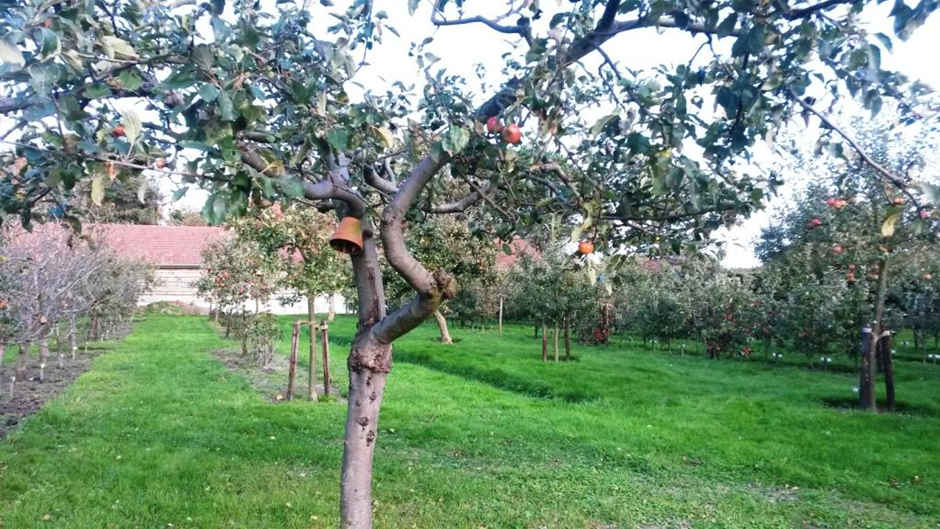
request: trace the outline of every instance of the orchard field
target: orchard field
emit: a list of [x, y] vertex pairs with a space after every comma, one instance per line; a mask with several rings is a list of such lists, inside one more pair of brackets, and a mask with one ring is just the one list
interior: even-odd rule
[[[714, 361], [703, 356], [655, 350], [616, 337], [609, 346], [573, 346], [574, 362], [543, 363], [531, 327], [508, 326], [502, 338], [493, 330], [453, 329], [455, 345], [440, 345], [435, 326], [426, 324], [396, 343], [395, 361], [379, 426], [374, 504], [376, 526], [384, 528], [847, 528], [936, 528], [940, 513], [937, 440], [940, 435], [940, 408], [935, 385], [940, 365], [896, 361], [899, 413], [873, 414], [826, 405], [852, 399], [857, 375], [849, 369], [809, 369], [805, 364], [775, 365], [758, 359]], [[0, 527], [336, 528], [345, 403], [274, 402], [220, 362], [212, 352], [239, 344], [222, 338], [205, 317], [147, 315], [130, 336], [99, 357], [77, 382], [0, 442]], [[346, 388], [345, 358], [355, 319], [340, 316], [331, 327], [332, 369], [339, 387]], [[290, 318], [283, 317], [277, 354], [288, 354]]]

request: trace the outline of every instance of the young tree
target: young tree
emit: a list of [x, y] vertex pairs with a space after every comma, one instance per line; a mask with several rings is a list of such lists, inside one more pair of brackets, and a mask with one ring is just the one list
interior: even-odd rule
[[[796, 321], [816, 310], [825, 311], [813, 319], [828, 328], [812, 330], [813, 321], [806, 321], [800, 335], [827, 343], [835, 337], [850, 343], [858, 338], [857, 330], [861, 323], [872, 323], [872, 342], [861, 357], [859, 393], [861, 406], [875, 409], [875, 362], [883, 362], [889, 391], [888, 408], [893, 407], [894, 382], [890, 355], [877, 359], [878, 341], [890, 333], [890, 321], [901, 323], [900, 306], [888, 302], [893, 276], [903, 277], [908, 267], [920, 268], [921, 257], [937, 244], [940, 227], [935, 210], [927, 206], [938, 182], [934, 180], [919, 180], [915, 175], [930, 154], [936, 151], [938, 139], [928, 127], [907, 138], [891, 132], [889, 126], [882, 124], [866, 125], [856, 120], [857, 144], [864, 146], [865, 158], [857, 153], [844, 153], [840, 147], [831, 149], [832, 157], [815, 164], [797, 153], [796, 166], [802, 170], [823, 173], [779, 220], [777, 229], [764, 232], [759, 250], [769, 262], [788, 262], [809, 298], [792, 305], [791, 319]], [[823, 284], [840, 292], [824, 291]]]
[[[77, 180], [90, 179], [93, 198], [101, 198], [114, 173], [151, 168], [212, 190], [203, 212], [214, 222], [244, 211], [251, 200], [294, 199], [331, 208], [362, 223], [362, 245], [350, 249], [358, 291], [359, 331], [351, 347], [349, 400], [341, 486], [342, 527], [371, 528], [371, 478], [379, 409], [391, 361], [391, 344], [435, 312], [457, 290], [451, 275], [428, 269], [408, 251], [404, 222], [418, 211], [444, 215], [480, 205], [487, 225], [504, 240], [556, 212], [574, 229], [573, 241], [589, 228], [610, 247], [679, 248], [697, 245], [728, 218], [755, 208], [767, 189], [759, 176], [738, 169], [754, 142], [811, 104], [807, 99], [815, 74], [832, 83], [831, 95], [842, 96], [841, 85], [876, 110], [884, 98], [903, 97], [912, 120], [922, 108], [903, 76], [880, 70], [880, 47], [868, 39], [856, 16], [866, 1], [838, 0], [780, 5], [753, 1], [688, 4], [589, 0], [550, 7], [534, 2], [511, 2], [490, 19], [484, 2], [409, 1], [409, 10], [439, 29], [478, 23], [517, 40], [503, 57], [487, 59], [477, 83], [451, 73], [430, 52], [434, 42], [416, 35], [409, 56], [426, 72], [421, 90], [369, 80], [370, 90], [351, 99], [352, 79], [368, 66], [357, 58], [396, 33], [387, 12], [365, 0], [335, 9], [330, 2], [276, 3], [263, 13], [257, 2], [52, 2], [30, 0], [2, 8], [0, 51], [6, 68], [1, 111], [19, 131], [10, 158], [23, 160], [0, 188], [0, 203], [28, 223], [38, 205], [68, 218], [67, 200]], [[647, 73], [619, 67], [604, 48], [611, 41], [652, 28], [691, 35], [688, 61]], [[415, 290], [414, 300], [388, 313], [378, 256], [378, 238], [388, 263]], [[891, 14], [901, 38], [925, 20], [934, 5], [924, 1], [913, 9], [901, 3]], [[466, 186], [465, 196], [441, 203], [441, 185], [457, 181]], [[158, 163], [185, 149], [195, 153], [166, 169]], [[398, 180], [379, 170], [390, 157], [396, 159]], [[498, 86], [488, 81], [487, 70], [507, 76]], [[128, 98], [147, 113], [111, 103]], [[337, 21], [324, 29], [312, 22], [331, 18]], [[597, 72], [584, 67], [601, 62]]]
[[253, 323], [260, 311], [261, 305], [266, 304], [277, 290], [280, 271], [276, 259], [262, 250], [256, 242], [232, 236], [211, 243], [203, 251], [204, 272], [195, 284], [200, 295], [208, 299], [222, 317], [227, 333], [233, 330], [242, 343], [242, 355], [254, 354], [257, 365], [266, 366], [273, 358], [273, 351], [266, 347], [251, 352], [249, 347]]

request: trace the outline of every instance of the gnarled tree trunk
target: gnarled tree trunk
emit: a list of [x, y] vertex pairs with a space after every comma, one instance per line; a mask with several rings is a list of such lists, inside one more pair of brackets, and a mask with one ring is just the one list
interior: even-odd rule
[[441, 343], [446, 344], [452, 344], [453, 342], [451, 337], [449, 333], [447, 322], [440, 310], [436, 310], [433, 314], [436, 320], [439, 329], [440, 335], [440, 339]]
[[[386, 314], [385, 292], [377, 256], [376, 242], [368, 218], [363, 221], [363, 243], [361, 252], [351, 258], [359, 300], [357, 333], [353, 341], [347, 363], [349, 371], [349, 391], [341, 479], [341, 528], [346, 529], [372, 529], [372, 500], [371, 489], [374, 448], [377, 440], [379, 412], [388, 374], [392, 364], [392, 342], [418, 326], [439, 308], [442, 302], [456, 296], [456, 283], [450, 275], [442, 272], [430, 272], [408, 252], [404, 242], [403, 223], [405, 214], [426, 183], [447, 161], [443, 158], [436, 160], [426, 159], [419, 163], [384, 210], [381, 221], [381, 235], [384, 253], [388, 262], [416, 292], [415, 298], [391, 314]], [[360, 203], [360, 211], [364, 211], [364, 205]]]
[[328, 297], [328, 312], [327, 321], [330, 322], [334, 321], [336, 312], [335, 305], [335, 294], [330, 293]]

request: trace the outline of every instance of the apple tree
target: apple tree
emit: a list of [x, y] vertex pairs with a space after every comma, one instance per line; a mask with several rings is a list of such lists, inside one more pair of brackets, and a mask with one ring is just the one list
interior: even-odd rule
[[[826, 149], [829, 156], [813, 162], [805, 154], [795, 153], [796, 169], [823, 175], [797, 199], [791, 208], [779, 216], [776, 228], [764, 231], [758, 249], [768, 264], [789, 267], [796, 287], [817, 300], [794, 300], [789, 315], [794, 322], [807, 317], [811, 311], [829, 306], [835, 312], [818, 318], [827, 328], [801, 328], [801, 334], [822, 343], [841, 342], [847, 346], [858, 339], [858, 330], [862, 324], [872, 323], [872, 339], [861, 358], [859, 392], [862, 406], [871, 409], [875, 407], [874, 388], [876, 361], [882, 362], [888, 388], [888, 406], [893, 406], [894, 386], [890, 354], [876, 354], [881, 339], [902, 323], [905, 310], [900, 295], [888, 296], [896, 288], [892, 278], [916, 276], [923, 267], [924, 258], [937, 244], [940, 231], [940, 214], [932, 204], [938, 183], [935, 177], [922, 170], [940, 140], [930, 127], [920, 127], [917, 134], [904, 135], [890, 130], [886, 124], [864, 124], [857, 120], [854, 127], [858, 135], [855, 144], [864, 146], [864, 150], [845, 152], [840, 148]], [[827, 289], [835, 289], [843, 293], [823, 293]]]
[[[371, 528], [371, 482], [378, 416], [395, 340], [421, 323], [457, 292], [452, 275], [429, 269], [409, 251], [405, 234], [419, 214], [449, 214], [477, 207], [487, 229], [504, 241], [557, 214], [576, 241], [586, 232], [609, 250], [628, 247], [641, 251], [695, 250], [715, 227], [754, 210], [775, 181], [740, 163], [755, 145], [800, 112], [819, 112], [808, 94], [825, 90], [828, 99], [855, 96], [873, 111], [889, 99], [903, 99], [904, 120], [923, 117], [923, 88], [881, 67], [880, 54], [893, 37], [868, 34], [859, 22], [866, 0], [704, 2], [597, 0], [564, 3], [415, 0], [394, 4], [357, 0], [342, 2], [174, 1], [115, 0], [111, 2], [26, 0], [0, 6], [1, 114], [5, 115], [6, 176], [0, 183], [0, 204], [27, 225], [35, 218], [78, 219], [68, 204], [88, 180], [92, 200], [100, 202], [113, 179], [144, 170], [210, 191], [203, 212], [214, 223], [245, 212], [251, 202], [281, 200], [332, 209], [362, 225], [362, 244], [348, 246], [358, 290], [359, 329], [349, 354], [350, 388], [341, 484], [342, 527]], [[484, 58], [473, 80], [448, 68], [455, 58], [435, 49], [432, 32], [467, 31], [471, 25], [509, 40], [504, 54]], [[657, 30], [688, 37], [683, 61], [644, 71], [616, 62], [615, 45], [648, 45]], [[420, 86], [362, 77], [371, 67], [362, 57], [381, 49], [385, 40], [400, 38], [415, 43], [401, 59], [421, 67]], [[414, 291], [413, 300], [389, 312], [378, 258], [379, 242], [386, 261]], [[929, 15], [936, 3], [923, 1], [912, 8], [900, 1], [891, 14], [897, 36], [903, 39]], [[402, 31], [419, 27], [404, 12], [425, 22], [427, 30]], [[394, 158], [395, 178], [380, 169]], [[457, 182], [463, 195], [449, 198]]]

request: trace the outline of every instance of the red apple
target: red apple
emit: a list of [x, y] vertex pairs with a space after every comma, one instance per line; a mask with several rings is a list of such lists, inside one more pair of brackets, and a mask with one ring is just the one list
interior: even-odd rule
[[115, 137], [123, 137], [126, 135], [124, 127], [122, 125], [118, 125], [113, 128], [111, 135]]
[[844, 248], [839, 244], [835, 242], [832, 247], [833, 252], [837, 254], [841, 254], [844, 252]]
[[520, 143], [522, 134], [520, 129], [518, 125], [513, 123], [507, 126], [502, 132], [502, 137], [505, 142], [512, 144], [516, 144]]
[[486, 125], [488, 133], [497, 133], [501, 131], [502, 127], [497, 116], [491, 116], [487, 121]]
[[810, 229], [815, 228], [821, 225], [822, 223], [821, 219], [817, 218], [812, 218], [809, 222], [809, 227]]
[[579, 243], [578, 248], [578, 252], [583, 255], [587, 255], [593, 253], [594, 249], [594, 245], [591, 241], [585, 240]]

